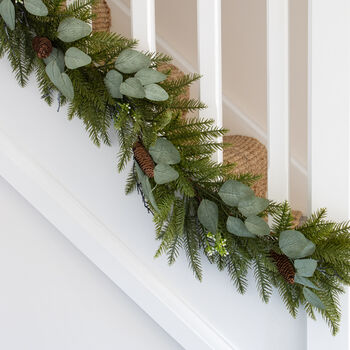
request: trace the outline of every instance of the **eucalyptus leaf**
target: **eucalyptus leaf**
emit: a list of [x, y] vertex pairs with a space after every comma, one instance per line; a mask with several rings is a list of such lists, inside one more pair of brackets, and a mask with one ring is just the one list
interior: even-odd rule
[[75, 47], [71, 47], [66, 51], [65, 56], [65, 63], [68, 69], [76, 69], [87, 65], [91, 63], [91, 57], [79, 49]]
[[55, 60], [52, 60], [46, 67], [46, 73], [53, 84], [55, 85], [60, 83], [61, 76], [61, 72]]
[[303, 258], [309, 256], [313, 254], [316, 248], [314, 243], [307, 239], [301, 232], [293, 230], [286, 230], [281, 233], [279, 239], [279, 246], [283, 253], [292, 259], [298, 259]]
[[149, 147], [149, 152], [154, 161], [158, 164], [162, 163], [163, 164], [167, 164], [171, 165], [179, 163], [181, 159], [179, 151], [176, 148], [171, 142], [164, 138], [158, 138], [155, 143], [154, 145], [151, 145], [150, 149]]
[[269, 204], [269, 200], [268, 200], [264, 198], [256, 197], [255, 195], [251, 195], [243, 198], [239, 200], [238, 209], [244, 216], [256, 215], [262, 212], [267, 208]]
[[197, 212], [200, 223], [208, 230], [213, 233], [217, 233], [218, 223], [218, 206], [213, 202], [209, 200], [205, 199], [203, 200], [202, 200], [198, 208], [198, 212]]
[[52, 61], [56, 61], [57, 64], [62, 74], [62, 72], [64, 72], [65, 65], [64, 54], [62, 51], [57, 49], [58, 48], [53, 48], [52, 52], [51, 53], [48, 57], [44, 59], [45, 64], [47, 65]]
[[258, 236], [270, 235], [270, 228], [268, 224], [260, 217], [254, 215], [252, 216], [248, 216], [246, 220], [245, 221], [245, 225], [249, 231], [250, 232]]
[[10, 30], [14, 30], [15, 28], [15, 8], [11, 0], [2, 0], [0, 3], [0, 14], [3, 19]]
[[165, 164], [159, 164], [155, 167], [154, 172], [154, 179], [157, 184], [165, 184], [174, 181], [179, 177], [179, 173], [169, 165]]
[[127, 78], [125, 82], [121, 83], [120, 88], [120, 93], [127, 96], [137, 98], [144, 98], [145, 96], [145, 92], [144, 88], [141, 83], [137, 78]]
[[65, 73], [61, 73], [62, 83], [59, 87], [58, 85], [58, 87], [61, 92], [67, 99], [72, 100], [74, 99], [74, 88], [71, 80], [67, 74]]
[[120, 86], [123, 80], [123, 78], [122, 74], [115, 70], [110, 70], [106, 75], [104, 82], [109, 92], [113, 98], [117, 98], [119, 99], [123, 97], [123, 96], [120, 92]]
[[239, 202], [239, 201], [248, 196], [254, 196], [254, 191], [248, 186], [242, 183], [235, 180], [227, 180], [221, 187], [219, 193], [219, 195], [224, 202], [228, 205], [233, 206], [238, 206]]
[[137, 176], [142, 188], [142, 190], [146, 198], [151, 204], [156, 211], [159, 211], [159, 209], [157, 205], [154, 197], [149, 179], [143, 172], [142, 170], [136, 162], [135, 164]]
[[70, 100], [73, 100], [74, 96], [74, 90], [73, 85], [69, 77], [66, 73], [61, 73], [60, 69], [57, 64], [55, 60], [52, 60], [46, 67], [46, 72], [50, 80], [65, 97]]
[[164, 81], [167, 77], [166, 75], [152, 68], [144, 68], [140, 70], [135, 74], [135, 77], [139, 79], [143, 85], [146, 85], [158, 83]]
[[144, 68], [148, 68], [150, 66], [151, 62], [150, 58], [145, 55], [142, 53], [133, 49], [124, 49], [119, 55], [115, 63], [115, 68], [121, 72], [128, 74], [137, 72], [142, 69]]
[[24, 0], [24, 6], [29, 13], [36, 16], [47, 16], [48, 14], [48, 9], [42, 0]]
[[298, 275], [302, 276], [303, 277], [312, 277], [317, 267], [317, 261], [313, 259], [298, 259], [294, 261], [294, 265], [297, 271]]
[[303, 293], [306, 300], [312, 305], [318, 308], [319, 309], [324, 310], [325, 308], [325, 306], [318, 296], [308, 288], [306, 287], [303, 288]]
[[150, 100], [155, 101], [166, 101], [169, 97], [168, 93], [160, 86], [156, 84], [149, 84], [144, 87], [145, 89], [145, 97]]
[[57, 30], [57, 37], [64, 42], [73, 42], [83, 38], [91, 34], [92, 29], [91, 25], [83, 21], [73, 17], [68, 17], [60, 22], [59, 26]]
[[257, 237], [254, 234], [249, 231], [243, 222], [243, 221], [238, 218], [230, 216], [229, 216], [227, 220], [226, 226], [228, 231], [229, 232], [237, 236], [244, 237], [253, 238]]
[[297, 273], [294, 278], [294, 282], [305, 286], [308, 287], [312, 288], [316, 290], [320, 290], [319, 286], [318, 288], [313, 282], [312, 283], [309, 279], [302, 276], [299, 276]]

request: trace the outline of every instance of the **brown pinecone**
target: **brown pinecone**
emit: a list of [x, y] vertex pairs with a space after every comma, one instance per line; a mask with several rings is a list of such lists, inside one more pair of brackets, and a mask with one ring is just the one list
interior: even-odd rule
[[48, 38], [44, 37], [38, 37], [38, 36], [34, 38], [32, 42], [32, 46], [34, 50], [37, 54], [38, 58], [43, 59], [49, 57], [53, 49], [52, 43], [51, 42]]
[[279, 254], [271, 250], [270, 252], [270, 256], [274, 262], [278, 270], [281, 275], [288, 283], [293, 284], [294, 284], [295, 270], [293, 265], [289, 258], [285, 255], [283, 254]]
[[142, 143], [138, 140], [133, 146], [134, 157], [140, 167], [143, 171], [149, 178], [153, 178], [154, 176], [154, 171], [155, 165], [153, 160], [149, 153]]

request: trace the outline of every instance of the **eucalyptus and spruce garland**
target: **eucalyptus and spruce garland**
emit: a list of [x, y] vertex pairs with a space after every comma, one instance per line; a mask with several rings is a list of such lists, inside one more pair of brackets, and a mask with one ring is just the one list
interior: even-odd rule
[[[82, 118], [91, 139], [98, 145], [102, 142], [109, 144], [109, 134], [111, 123], [119, 136], [120, 144], [118, 168], [121, 172], [131, 161], [131, 168], [125, 192], [130, 193], [136, 188], [141, 194], [145, 205], [153, 214], [156, 230], [156, 238], [161, 242], [156, 256], [166, 253], [170, 265], [174, 262], [183, 247], [196, 278], [202, 279], [201, 259], [205, 257], [220, 270], [226, 270], [238, 291], [243, 294], [246, 289], [248, 269], [253, 269], [259, 292], [264, 302], [268, 302], [274, 286], [278, 289], [287, 308], [295, 317], [301, 304], [313, 319], [317, 310], [325, 318], [334, 334], [338, 331], [340, 319], [339, 296], [350, 282], [350, 224], [327, 221], [324, 208], [311, 216], [300, 226], [294, 229], [291, 210], [287, 202], [280, 204], [256, 197], [250, 186], [257, 178], [249, 174], [231, 175], [232, 165], [214, 163], [212, 154], [223, 147], [216, 139], [224, 135], [225, 130], [215, 127], [211, 119], [183, 118], [184, 112], [206, 108], [200, 101], [181, 97], [188, 86], [200, 77], [194, 73], [175, 80], [167, 79], [170, 71], [164, 69], [164, 64], [172, 59], [162, 54], [142, 53], [133, 49], [135, 42], [115, 34], [91, 32], [91, 8], [93, 1], [77, 1], [66, 7], [63, 0], [0, 0], [0, 56], [7, 55], [19, 84], [25, 86], [31, 73], [35, 74], [43, 98], [50, 106], [56, 97], [59, 105], [68, 104], [68, 118]], [[274, 223], [270, 227], [266, 220], [268, 214]]]

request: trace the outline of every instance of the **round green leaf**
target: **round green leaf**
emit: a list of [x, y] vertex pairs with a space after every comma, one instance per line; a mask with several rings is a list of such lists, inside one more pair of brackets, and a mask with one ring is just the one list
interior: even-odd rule
[[123, 97], [123, 96], [120, 92], [120, 86], [123, 80], [123, 76], [119, 72], [115, 70], [110, 70], [106, 75], [104, 82], [109, 92], [113, 98], [117, 98], [119, 99]]
[[53, 48], [52, 52], [51, 52], [50, 56], [44, 59], [45, 64], [47, 65], [52, 61], [56, 61], [57, 64], [62, 74], [63, 71], [64, 73], [65, 64], [64, 57], [64, 53], [56, 48]]
[[160, 86], [156, 84], [149, 84], [144, 87], [145, 89], [145, 97], [150, 100], [155, 101], [166, 101], [169, 97], [168, 93]]
[[213, 233], [216, 233], [218, 225], [218, 209], [217, 204], [209, 200], [206, 199], [202, 200], [198, 208], [198, 218], [201, 224], [208, 230]]
[[67, 99], [72, 100], [74, 99], [74, 88], [71, 80], [67, 74], [65, 73], [61, 73], [62, 80], [62, 84], [59, 86], [58, 87], [61, 92]]
[[57, 88], [67, 99], [72, 100], [74, 97], [74, 90], [73, 85], [69, 77], [66, 73], [61, 73], [60, 69], [57, 64], [55, 60], [52, 60], [46, 67], [46, 72], [48, 76], [51, 81]]
[[244, 216], [247, 216], [256, 215], [262, 212], [268, 207], [269, 203], [268, 199], [257, 197], [254, 195], [250, 195], [239, 200], [238, 209]]
[[219, 195], [224, 202], [228, 205], [233, 206], [238, 206], [240, 200], [245, 197], [254, 195], [254, 191], [251, 188], [244, 184], [235, 180], [229, 180], [224, 183], [220, 189], [219, 194]]
[[46, 72], [49, 78], [54, 85], [58, 85], [60, 82], [61, 76], [61, 72], [55, 60], [53, 60], [48, 64], [46, 68]]
[[316, 248], [315, 244], [306, 238], [301, 232], [293, 230], [284, 231], [280, 234], [279, 241], [279, 246], [283, 253], [292, 259], [299, 259], [313, 254]]
[[87, 65], [91, 63], [91, 57], [79, 49], [74, 47], [71, 47], [66, 51], [65, 56], [65, 63], [68, 69], [76, 69]]
[[43, 4], [42, 0], [24, 0], [24, 6], [29, 13], [36, 16], [47, 16], [48, 14], [48, 9], [44, 3]]
[[312, 305], [318, 308], [319, 309], [324, 310], [325, 308], [324, 304], [316, 294], [306, 287], [303, 288], [303, 293], [306, 300]]
[[179, 177], [179, 173], [169, 165], [165, 164], [159, 164], [155, 167], [154, 172], [154, 179], [157, 184], [165, 184], [174, 181]]
[[254, 216], [249, 216], [245, 221], [245, 225], [249, 231], [250, 232], [258, 236], [270, 235], [270, 228], [268, 224], [260, 217], [253, 215]]
[[135, 74], [135, 77], [139, 79], [143, 85], [147, 85], [156, 83], [164, 81], [167, 77], [166, 75], [154, 69], [150, 68], [144, 68], [140, 70]]
[[69, 17], [61, 21], [58, 28], [57, 33], [57, 37], [64, 42], [73, 42], [83, 38], [91, 34], [92, 29], [91, 25], [85, 22], [73, 17]]
[[137, 176], [142, 188], [142, 190], [146, 198], [151, 204], [156, 211], [159, 211], [159, 209], [157, 205], [154, 197], [149, 179], [143, 172], [137, 163], [135, 163], [136, 170]]
[[15, 9], [13, 4], [11, 0], [2, 0], [0, 3], [0, 14], [3, 19], [10, 30], [14, 30], [15, 28]]
[[120, 88], [120, 93], [127, 96], [137, 98], [143, 98], [145, 97], [145, 93], [144, 88], [141, 83], [137, 78], [128, 78], [125, 82], [121, 83]]
[[300, 276], [297, 274], [296, 273], [294, 280], [294, 282], [305, 286], [308, 287], [312, 288], [316, 290], [320, 290], [320, 288], [318, 287], [312, 282], [307, 278]]
[[313, 259], [298, 259], [294, 261], [294, 265], [297, 271], [298, 275], [302, 276], [303, 277], [312, 277], [317, 267], [317, 261]]
[[228, 231], [229, 232], [237, 236], [244, 237], [253, 238], [257, 237], [254, 234], [249, 231], [243, 222], [243, 221], [238, 218], [230, 216], [229, 216], [227, 220], [226, 226]]
[[171, 142], [164, 138], [158, 138], [155, 143], [156, 144], [152, 145], [149, 149], [149, 152], [155, 162], [158, 164], [162, 163], [163, 164], [167, 164], [171, 165], [179, 163], [181, 158], [180, 159], [180, 154], [179, 152], [176, 148]]
[[151, 62], [150, 58], [138, 51], [131, 49], [124, 49], [120, 54], [117, 59], [115, 63], [115, 68], [121, 72], [128, 74], [137, 72], [142, 69], [144, 68], [148, 68], [150, 66]]

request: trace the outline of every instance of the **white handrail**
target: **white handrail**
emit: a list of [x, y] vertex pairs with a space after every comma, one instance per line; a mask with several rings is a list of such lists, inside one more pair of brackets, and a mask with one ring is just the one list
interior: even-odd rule
[[[200, 116], [209, 117], [214, 119], [218, 127], [222, 127], [223, 123], [222, 108], [222, 60], [221, 37], [221, 0], [197, 0], [197, 17], [198, 47], [199, 71], [202, 76], [200, 83], [200, 99], [209, 107], [205, 110], [200, 112]], [[215, 159], [221, 163], [223, 157], [222, 152], [217, 152]]]
[[267, 49], [268, 107], [268, 152], [269, 158], [268, 181], [268, 198], [278, 201], [289, 200], [289, 164], [290, 160], [289, 149], [289, 0], [267, 0]]

